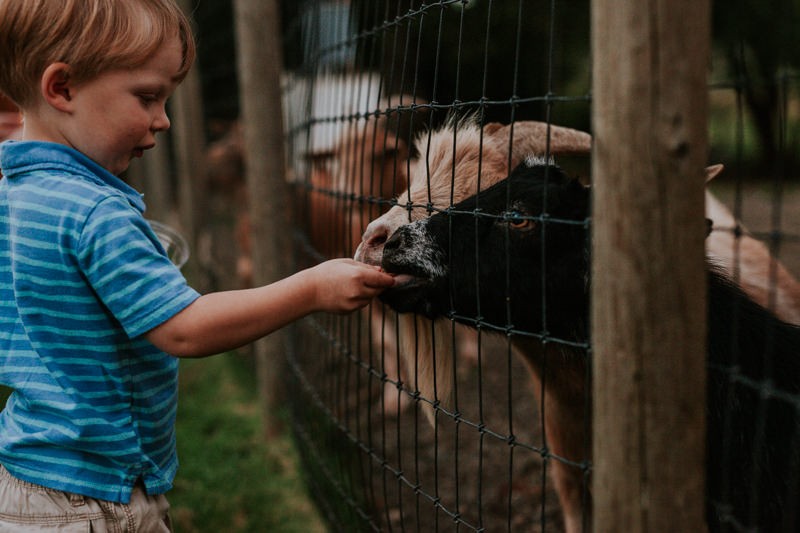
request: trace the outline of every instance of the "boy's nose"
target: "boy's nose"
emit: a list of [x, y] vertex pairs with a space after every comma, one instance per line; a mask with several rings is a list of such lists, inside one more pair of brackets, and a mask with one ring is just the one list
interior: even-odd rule
[[171, 124], [168, 116], [165, 110], [157, 115], [154, 119], [152, 125], [153, 131], [165, 131], [169, 129]]

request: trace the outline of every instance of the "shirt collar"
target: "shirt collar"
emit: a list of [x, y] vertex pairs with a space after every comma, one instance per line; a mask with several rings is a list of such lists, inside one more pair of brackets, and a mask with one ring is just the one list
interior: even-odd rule
[[0, 144], [0, 168], [6, 177], [12, 177], [18, 173], [34, 170], [53, 168], [70, 168], [80, 174], [119, 190], [128, 200], [130, 204], [142, 212], [146, 209], [142, 195], [138, 191], [82, 153], [70, 147], [57, 143], [38, 141], [18, 141], [8, 140]]

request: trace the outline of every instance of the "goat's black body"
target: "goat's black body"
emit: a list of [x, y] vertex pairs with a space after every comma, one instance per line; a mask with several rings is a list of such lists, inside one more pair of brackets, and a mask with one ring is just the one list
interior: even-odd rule
[[731, 519], [737, 524], [750, 527], [757, 525], [760, 531], [797, 531], [800, 526], [797, 515], [800, 496], [794, 484], [800, 482], [800, 466], [798, 455], [800, 420], [796, 403], [800, 398], [800, 370], [798, 366], [800, 347], [800, 329], [781, 321], [752, 301], [724, 275], [709, 269], [707, 478], [709, 499], [709, 519], [712, 532]]
[[[478, 319], [494, 325], [581, 342], [586, 342], [589, 290], [588, 234], [585, 223], [589, 214], [589, 189], [565, 178], [556, 166], [523, 164], [506, 180], [457, 205], [450, 211], [399, 229], [385, 245], [383, 266], [388, 272], [412, 275], [410, 283], [384, 293], [383, 299], [399, 311], [414, 311], [433, 317], [447, 315], [471, 325]], [[713, 531], [735, 530], [741, 526], [762, 531], [798, 531], [800, 444], [798, 409], [800, 402], [800, 328], [785, 323], [752, 301], [722, 273], [710, 265], [708, 272], [708, 449], [707, 472], [709, 529]], [[482, 216], [474, 216], [478, 207]]]

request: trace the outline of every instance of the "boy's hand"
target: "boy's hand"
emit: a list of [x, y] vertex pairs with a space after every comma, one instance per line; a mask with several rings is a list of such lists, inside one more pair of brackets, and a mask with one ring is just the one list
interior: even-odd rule
[[365, 306], [385, 289], [394, 285], [394, 278], [384, 272], [378, 267], [366, 264], [349, 259], [333, 259], [320, 264], [310, 269], [314, 276], [317, 300], [321, 310], [336, 313], [347, 313]]

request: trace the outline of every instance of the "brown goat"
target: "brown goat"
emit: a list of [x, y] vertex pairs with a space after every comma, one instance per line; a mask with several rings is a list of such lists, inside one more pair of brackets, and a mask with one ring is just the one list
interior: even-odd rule
[[407, 187], [406, 171], [409, 154], [407, 143], [390, 129], [387, 118], [382, 115], [378, 118], [372, 117], [368, 120], [347, 125], [340, 139], [330, 150], [318, 151], [310, 154], [311, 168], [308, 215], [309, 237], [315, 248], [327, 258], [351, 256], [361, 238], [361, 230], [365, 224], [382, 213], [390, 200]]
[[[306, 215], [310, 242], [325, 258], [353, 255], [355, 248], [361, 239], [362, 228], [371, 220], [382, 214], [392, 198], [407, 187], [407, 170], [409, 158], [409, 148], [402, 135], [389, 126], [392, 118], [380, 117], [349, 125], [333, 149], [311, 153], [311, 174]], [[382, 403], [383, 412], [388, 415], [394, 414], [407, 403], [404, 396], [399, 394], [395, 383], [403, 381], [397, 361], [397, 347], [394, 335], [384, 334], [387, 327], [394, 319], [395, 313], [376, 302], [369, 309], [369, 319], [373, 338], [378, 344], [386, 378]]]
[[[724, 204], [706, 188], [706, 215], [713, 223], [713, 231], [707, 240], [706, 247], [709, 258], [718, 264], [735, 277], [742, 288], [754, 301], [763, 307], [773, 310], [778, 317], [787, 322], [800, 325], [800, 284], [782, 263], [772, 257], [768, 248], [763, 242], [753, 237], [741, 224]], [[715, 165], [707, 169], [707, 183], [715, 178], [723, 169], [722, 165]], [[737, 237], [735, 231], [738, 228], [741, 234]]]
[[[339, 139], [329, 148], [312, 150], [305, 158], [310, 172], [307, 189], [298, 184], [298, 200], [305, 207], [298, 212], [301, 223], [306, 229], [310, 244], [319, 260], [352, 255], [365, 225], [384, 211], [392, 198], [407, 187], [407, 169], [409, 153], [405, 130], [410, 126], [392, 114], [373, 116], [347, 124], [341, 129]], [[208, 184], [215, 198], [226, 197], [236, 208], [234, 238], [237, 248], [236, 266], [238, 285], [243, 287], [252, 286], [252, 247], [247, 192], [243, 175], [243, 141], [240, 126], [234, 123], [227, 133], [208, 148], [206, 158]], [[395, 413], [402, 399], [395, 384], [400, 379], [394, 335], [383, 335], [384, 324], [393, 320], [394, 313], [377, 302], [371, 307], [370, 322], [374, 338], [379, 343], [383, 361], [383, 370], [390, 382], [386, 382], [383, 407], [387, 414]]]
[[[315, 151], [305, 156], [310, 165], [309, 190], [307, 194], [307, 208], [304, 213], [310, 242], [322, 258], [351, 256], [361, 237], [361, 228], [385, 209], [382, 204], [388, 204], [393, 197], [407, 186], [406, 167], [409, 155], [407, 143], [395, 132], [390, 130], [385, 115], [351, 124], [343, 129], [341, 138], [329, 149]], [[242, 132], [238, 123], [234, 123], [222, 137], [208, 147], [205, 161], [209, 187], [213, 195], [227, 195], [236, 206], [235, 240], [240, 254], [237, 263], [237, 275], [241, 286], [252, 286], [251, 243], [247, 190], [244, 180], [244, 160]]]

